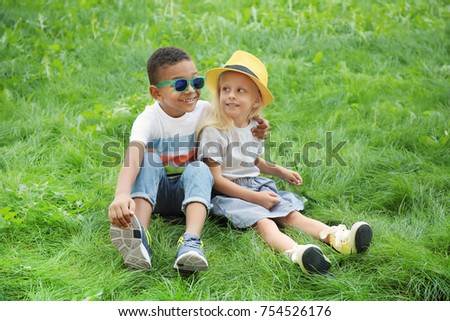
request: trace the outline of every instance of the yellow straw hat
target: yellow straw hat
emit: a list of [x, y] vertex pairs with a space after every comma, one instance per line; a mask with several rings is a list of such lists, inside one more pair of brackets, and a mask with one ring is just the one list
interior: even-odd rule
[[255, 83], [260, 90], [264, 106], [269, 104], [275, 99], [267, 87], [268, 81], [268, 74], [265, 66], [258, 58], [247, 52], [241, 50], [234, 52], [230, 59], [226, 63], [224, 67], [220, 68], [213, 68], [206, 72], [206, 86], [214, 93], [218, 88], [218, 81], [220, 74], [226, 71], [232, 71], [244, 74], [250, 77]]

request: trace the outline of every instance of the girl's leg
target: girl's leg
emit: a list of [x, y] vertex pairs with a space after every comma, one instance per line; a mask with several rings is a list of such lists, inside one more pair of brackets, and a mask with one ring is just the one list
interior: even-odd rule
[[293, 211], [285, 217], [277, 219], [278, 221], [284, 225], [295, 227], [317, 239], [329, 244], [329, 238], [323, 239], [320, 238], [320, 232], [328, 228], [329, 226], [317, 220], [308, 217], [304, 215], [297, 211]]
[[307, 274], [318, 273], [324, 273], [331, 267], [330, 262], [323, 253], [317, 246], [308, 244], [309, 245], [299, 245], [288, 236], [280, 231], [275, 221], [271, 219], [266, 218], [257, 222], [254, 226], [257, 232], [263, 239], [266, 243], [275, 249], [283, 252], [287, 254], [293, 262], [298, 263], [301, 269]]
[[344, 225], [335, 226], [331, 227], [321, 222], [305, 216], [297, 211], [293, 211], [287, 216], [277, 220], [282, 224], [295, 227], [323, 242], [332, 246], [336, 250], [341, 253], [348, 254], [365, 252], [371, 243], [372, 237], [372, 230], [368, 223], [362, 222], [355, 222], [349, 231]]
[[280, 231], [277, 225], [273, 220], [268, 218], [264, 218], [257, 222], [254, 227], [257, 232], [263, 239], [267, 244], [278, 251], [285, 252], [292, 249], [297, 243], [288, 236]]

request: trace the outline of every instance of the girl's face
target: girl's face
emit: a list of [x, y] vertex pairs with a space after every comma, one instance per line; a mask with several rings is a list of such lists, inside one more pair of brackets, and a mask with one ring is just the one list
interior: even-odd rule
[[[161, 107], [165, 112], [167, 114], [172, 117], [181, 117], [187, 112], [191, 112], [195, 109], [196, 104], [200, 97], [200, 91], [193, 88], [189, 85], [187, 90], [183, 92], [177, 92], [171, 84], [163, 87], [158, 88], [155, 86], [150, 86], [150, 93], [154, 99], [158, 101]], [[189, 79], [194, 78], [198, 74], [194, 62], [190, 60], [185, 60], [172, 65], [160, 67], [158, 73], [160, 82], [182, 78]]]
[[258, 88], [251, 78], [239, 72], [227, 71], [220, 75], [219, 84], [219, 102], [221, 110], [229, 117], [233, 120], [234, 125], [237, 127], [246, 127], [249, 123], [250, 114], [255, 108], [259, 108], [262, 102], [261, 96]]

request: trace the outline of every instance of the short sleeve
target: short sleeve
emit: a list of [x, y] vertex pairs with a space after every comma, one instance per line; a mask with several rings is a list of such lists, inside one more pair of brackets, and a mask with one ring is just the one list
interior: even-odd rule
[[218, 163], [221, 164], [223, 163], [224, 151], [227, 145], [226, 142], [226, 138], [222, 135], [220, 131], [213, 127], [209, 126], [204, 128], [200, 136], [199, 146], [198, 153], [198, 159], [200, 160], [209, 158]]
[[151, 107], [147, 106], [144, 112], [138, 115], [138, 116], [135, 120], [131, 129], [130, 139], [130, 143], [132, 141], [139, 141], [145, 143], [143, 144], [147, 144], [149, 140], [150, 132], [151, 127], [147, 125], [149, 121], [150, 108]]

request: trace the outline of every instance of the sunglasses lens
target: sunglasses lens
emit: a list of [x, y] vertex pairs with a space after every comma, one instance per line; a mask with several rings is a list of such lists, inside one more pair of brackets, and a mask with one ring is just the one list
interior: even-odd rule
[[187, 80], [183, 79], [178, 79], [180, 80], [175, 81], [174, 85], [174, 89], [179, 92], [182, 92], [186, 90], [188, 86], [188, 84]]
[[194, 88], [198, 90], [202, 89], [204, 87], [205, 83], [204, 78], [200, 77], [196, 77], [198, 78], [194, 78], [192, 82]]

